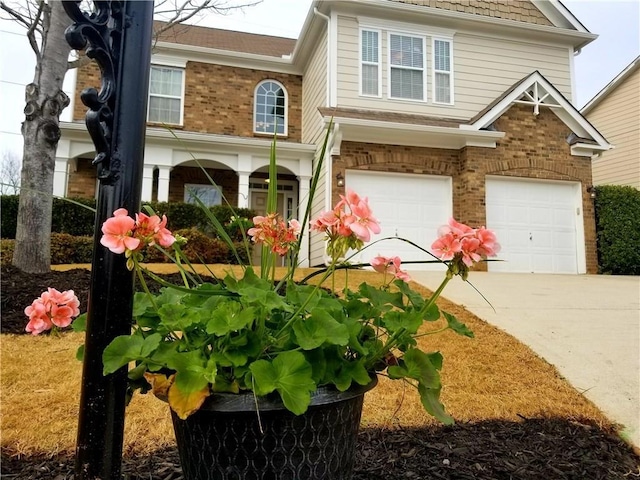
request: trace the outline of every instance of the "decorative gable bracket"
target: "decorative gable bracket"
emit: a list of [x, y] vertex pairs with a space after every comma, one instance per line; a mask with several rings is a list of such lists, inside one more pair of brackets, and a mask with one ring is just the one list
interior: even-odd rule
[[562, 94], [558, 89], [554, 86], [538, 71], [534, 71], [509, 89], [466, 124], [460, 125], [460, 129], [477, 131], [482, 130], [492, 129], [492, 124], [514, 104], [519, 104], [533, 106], [533, 115], [538, 115], [541, 108], [548, 108], [569, 127], [579, 141], [572, 142], [571, 147], [572, 154], [578, 156], [596, 156], [612, 147], [598, 131]]

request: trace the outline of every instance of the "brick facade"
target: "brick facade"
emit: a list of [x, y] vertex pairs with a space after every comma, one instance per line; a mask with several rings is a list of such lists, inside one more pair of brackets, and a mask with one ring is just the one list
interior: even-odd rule
[[69, 176], [67, 187], [67, 197], [94, 198], [96, 195], [96, 186], [97, 178], [96, 167], [92, 165], [92, 159], [77, 158], [75, 163], [76, 167]]
[[[592, 183], [590, 158], [571, 155], [570, 147], [566, 140], [571, 131], [557, 116], [547, 109], [542, 109], [538, 116], [533, 115], [531, 107], [514, 105], [494, 123], [497, 130], [505, 132], [505, 137], [498, 142], [497, 148], [466, 147], [459, 151], [453, 150], [343, 142], [340, 156], [333, 159], [334, 174], [345, 173], [345, 169], [373, 170], [387, 172], [445, 175], [453, 177], [453, 214], [460, 221], [474, 225], [486, 225], [485, 184], [487, 175], [499, 175], [539, 179], [573, 181], [581, 182], [587, 273], [597, 273], [596, 235], [593, 203], [586, 189]], [[343, 189], [336, 186], [334, 181], [332, 196], [335, 203]]]
[[[183, 126], [173, 128], [194, 132], [250, 137], [271, 138], [272, 134], [253, 133], [254, 92], [258, 83], [267, 79], [279, 81], [286, 88], [288, 96], [288, 130], [286, 140], [301, 142], [302, 108], [302, 76], [277, 73], [266, 71], [194, 62], [187, 62], [185, 73], [185, 90]], [[87, 87], [99, 88], [100, 84], [99, 70], [93, 62], [80, 68], [78, 76], [73, 120], [83, 121], [87, 110], [80, 100], [80, 92]]]

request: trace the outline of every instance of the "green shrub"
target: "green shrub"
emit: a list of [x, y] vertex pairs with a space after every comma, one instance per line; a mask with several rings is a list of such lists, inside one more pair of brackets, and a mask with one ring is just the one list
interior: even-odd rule
[[178, 230], [173, 233], [187, 238], [187, 243], [181, 248], [184, 253], [191, 262], [198, 263], [202, 262], [207, 263], [227, 263], [229, 255], [229, 248], [224, 242], [219, 239], [211, 237], [203, 233], [196, 228], [184, 229]]
[[95, 216], [96, 200], [83, 198], [70, 198], [68, 199], [54, 198], [52, 210], [52, 223], [51, 232], [60, 233], [64, 233], [76, 236], [93, 236], [95, 225]]
[[596, 229], [598, 245], [598, 253], [600, 272], [619, 275], [640, 275], [640, 190], [626, 186], [598, 186], [596, 190], [595, 208], [596, 216]]
[[13, 239], [4, 239], [4, 238], [0, 240], [0, 265], [5, 266], [10, 265], [12, 260], [14, 248], [15, 240]]
[[0, 206], [1, 218], [0, 235], [2, 239], [11, 239], [15, 238], [19, 199], [19, 195], [2, 195], [0, 198]]
[[64, 233], [53, 233], [51, 236], [51, 265], [63, 264], [86, 263], [91, 263], [92, 259], [93, 241], [93, 237], [87, 236], [75, 236]]

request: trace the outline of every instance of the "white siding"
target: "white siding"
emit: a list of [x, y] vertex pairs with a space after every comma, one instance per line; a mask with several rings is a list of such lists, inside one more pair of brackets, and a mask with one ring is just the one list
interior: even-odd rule
[[[497, 38], [460, 31], [456, 32], [453, 39], [454, 91], [455, 104], [451, 106], [434, 105], [432, 95], [432, 45], [429, 37], [426, 43], [427, 55], [427, 102], [417, 102], [387, 99], [388, 82], [387, 35], [385, 30], [381, 34], [382, 50], [382, 98], [359, 97], [359, 26], [356, 18], [340, 15], [338, 19], [338, 107], [361, 108], [383, 111], [409, 113], [454, 118], [469, 119], [506, 91], [511, 86], [535, 70], [539, 71], [567, 97], [571, 99], [571, 79], [569, 49], [565, 46], [544, 45], [511, 39]], [[428, 33], [429, 26], [421, 29]]]
[[319, 41], [313, 53], [310, 61], [304, 73], [302, 91], [302, 143], [316, 143], [317, 139], [321, 136], [323, 128], [323, 122], [317, 107], [327, 107], [327, 38], [326, 31], [320, 35]]
[[604, 152], [602, 156], [593, 161], [593, 182], [597, 185], [605, 184], [622, 185], [627, 185], [640, 188], [640, 67], [622, 82], [587, 115], [588, 120], [603, 134], [608, 141], [614, 145], [614, 149]]
[[[304, 73], [303, 80], [302, 101], [303, 105], [302, 118], [302, 143], [314, 143], [320, 147], [322, 146], [326, 132], [322, 117], [317, 108], [327, 106], [327, 34], [326, 29], [320, 36], [309, 63]], [[311, 207], [312, 218], [316, 217], [326, 208], [327, 188], [331, 188], [327, 184], [327, 164], [331, 159], [324, 161], [317, 188]], [[324, 247], [323, 236], [311, 232], [310, 239], [310, 248], [309, 253], [310, 265], [317, 265], [323, 262]], [[318, 162], [314, 160], [314, 173]]]

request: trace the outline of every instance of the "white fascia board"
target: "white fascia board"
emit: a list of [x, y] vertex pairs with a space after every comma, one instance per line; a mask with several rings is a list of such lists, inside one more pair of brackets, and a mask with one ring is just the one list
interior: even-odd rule
[[590, 137], [605, 149], [609, 148], [608, 142], [586, 118], [547, 80], [539, 73], [539, 72], [535, 71], [524, 80], [497, 104], [474, 123], [464, 129], [472, 128], [478, 130], [486, 127], [492, 123], [511, 107], [516, 100], [535, 82], [540, 83], [560, 107], [544, 107], [549, 108], [568, 126], [577, 134], [583, 137]]
[[[468, 130], [457, 128], [380, 121], [343, 117], [333, 117], [334, 124], [339, 126], [341, 141], [355, 141], [367, 143], [413, 146], [431, 148], [458, 149], [468, 146], [478, 146], [490, 148], [496, 148], [496, 141], [504, 137], [505, 132]], [[327, 124], [331, 121], [331, 117], [325, 117], [324, 120]], [[334, 149], [339, 149], [339, 145], [334, 145]], [[333, 150], [332, 154], [339, 154]]]
[[[146, 130], [146, 143], [156, 145], [171, 145], [188, 151], [191, 147], [200, 149], [215, 146], [215, 148], [231, 151], [237, 153], [238, 151], [267, 152], [271, 149], [272, 139], [264, 139], [200, 133], [165, 129], [149, 126]], [[316, 146], [312, 144], [306, 144], [278, 141], [275, 149], [288, 157], [313, 157], [316, 151]], [[65, 139], [78, 142], [91, 142], [84, 123], [76, 122], [61, 122], [60, 127]]]
[[282, 58], [227, 50], [215, 49], [205, 47], [179, 44], [168, 42], [158, 42], [156, 46], [159, 52], [158, 55], [171, 58], [197, 62], [263, 70], [275, 72], [300, 75], [304, 72], [299, 67], [293, 64], [291, 57]]

